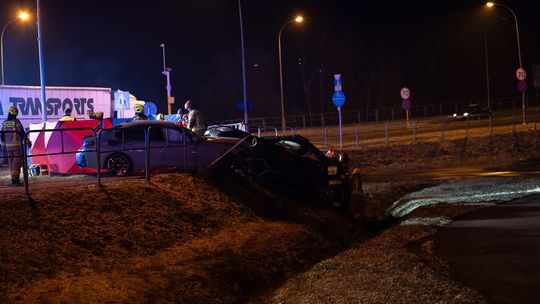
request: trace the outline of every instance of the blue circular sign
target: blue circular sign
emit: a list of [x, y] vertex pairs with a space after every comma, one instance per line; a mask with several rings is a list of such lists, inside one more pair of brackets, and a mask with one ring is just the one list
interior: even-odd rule
[[346, 100], [345, 95], [342, 91], [338, 91], [333, 93], [332, 100], [333, 104], [337, 107], [339, 107], [343, 106]]
[[520, 80], [518, 83], [518, 90], [520, 93], [524, 93], [526, 92], [528, 88], [527, 83], [525, 80]]
[[157, 113], [157, 106], [152, 102], [145, 102], [144, 107], [144, 112], [147, 116], [156, 115]]

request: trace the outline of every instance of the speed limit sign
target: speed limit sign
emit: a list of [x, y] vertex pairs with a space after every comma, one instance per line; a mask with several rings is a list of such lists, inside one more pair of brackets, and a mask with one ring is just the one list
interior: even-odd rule
[[527, 74], [525, 70], [526, 69], [524, 69], [520, 67], [516, 71], [516, 75], [517, 79], [521, 81], [521, 80], [525, 80], [527, 76]]
[[409, 88], [405, 87], [403, 87], [400, 91], [400, 97], [401, 95], [402, 99], [407, 100], [411, 96], [411, 92]]

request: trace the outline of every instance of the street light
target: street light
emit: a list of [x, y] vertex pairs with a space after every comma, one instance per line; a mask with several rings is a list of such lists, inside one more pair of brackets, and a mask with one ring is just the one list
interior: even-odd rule
[[9, 25], [13, 22], [17, 20], [24, 21], [22, 22], [26, 21], [30, 18], [30, 14], [25, 11], [20, 11], [17, 16], [17, 18], [12, 19], [7, 22], [4, 27], [0, 36], [0, 59], [1, 71], [2, 85], [4, 85], [4, 61], [3, 44], [3, 40], [4, 34], [8, 26]]
[[40, 76], [41, 98], [42, 122], [45, 123], [47, 119], [46, 104], [46, 90], [45, 83], [44, 64], [42, 46], [41, 24], [40, 11], [40, 0], [36, 0], [36, 8], [37, 30], [38, 50], [39, 54]]
[[278, 45], [279, 61], [280, 83], [280, 87], [281, 109], [282, 131], [284, 134], [286, 131], [285, 110], [284, 104], [283, 89], [283, 82], [282, 65], [281, 44], [281, 36], [282, 32], [286, 26], [294, 22], [298, 23], [302, 23], [303, 21], [303, 17], [301, 16], [297, 16], [296, 18], [288, 21], [284, 24], [283, 25], [280, 30], [278, 36]]
[[242, 66], [242, 70], [243, 92], [244, 115], [244, 131], [249, 132], [248, 119], [247, 93], [246, 83], [246, 79], [245, 56], [244, 39], [243, 24], [243, 20], [242, 13], [241, 0], [238, 0], [239, 17], [241, 42], [241, 48]]
[[[492, 2], [487, 2], [486, 5], [489, 9], [495, 6], [499, 6], [504, 8], [510, 11], [513, 17], [515, 22], [515, 26], [517, 45], [518, 54], [519, 68], [523, 68], [522, 64], [521, 51], [520, 45], [519, 30], [517, 17], [514, 11], [509, 7], [503, 4]], [[523, 120], [523, 124], [526, 124], [525, 109], [526, 109], [525, 98], [525, 92], [522, 92], [522, 102]]]

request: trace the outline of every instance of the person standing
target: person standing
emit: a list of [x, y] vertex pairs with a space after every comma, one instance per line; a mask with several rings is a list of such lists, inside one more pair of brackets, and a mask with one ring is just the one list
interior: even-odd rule
[[136, 104], [134, 107], [135, 117], [131, 120], [133, 121], [148, 120], [148, 117], [145, 115], [144, 110], [144, 106], [141, 104]]
[[59, 119], [59, 121], [76, 121], [76, 119], [70, 115], [72, 114], [72, 108], [68, 108], [64, 110], [64, 116]]
[[188, 128], [196, 134], [202, 136], [203, 136], [206, 130], [206, 126], [204, 120], [204, 118], [202, 114], [199, 110], [195, 109], [192, 100], [187, 100], [184, 105], [184, 108], [189, 111], [188, 114]]
[[17, 119], [18, 109], [14, 106], [10, 106], [8, 109], [8, 117], [2, 124], [2, 132], [0, 137], [2, 145], [6, 147], [8, 160], [8, 164], [11, 174], [11, 186], [21, 186], [20, 180], [20, 176], [22, 165], [21, 143], [24, 139], [29, 147], [31, 144], [25, 137], [24, 127], [21, 122]]

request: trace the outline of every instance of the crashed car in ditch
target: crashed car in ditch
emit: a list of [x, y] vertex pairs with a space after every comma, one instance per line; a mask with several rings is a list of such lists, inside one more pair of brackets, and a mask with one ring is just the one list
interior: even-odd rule
[[[194, 171], [200, 167], [209, 168], [213, 170], [227, 170], [244, 178], [249, 182], [270, 190], [282, 191], [303, 196], [322, 197], [327, 193], [327, 180], [328, 172], [326, 156], [304, 137], [297, 135], [260, 138], [240, 130], [225, 128], [215, 130], [206, 137], [200, 137], [184, 127], [169, 122], [159, 121], [138, 121], [121, 124], [110, 129], [101, 130], [99, 134], [100, 142], [100, 167], [115, 175], [126, 175], [145, 168], [146, 157], [148, 157], [150, 169], [157, 168], [176, 168], [186, 171]], [[84, 167], [97, 168], [96, 139], [92, 136], [87, 136], [77, 156], [77, 163]]]

